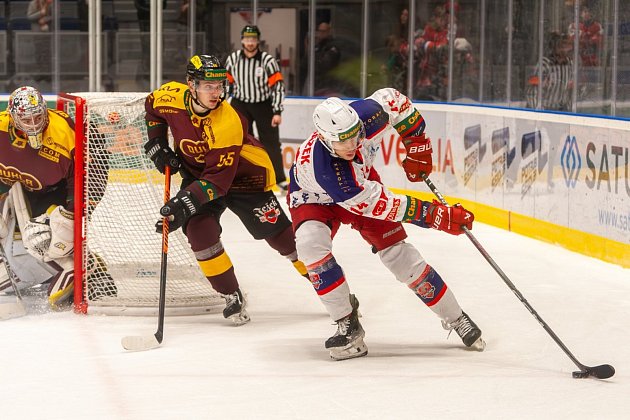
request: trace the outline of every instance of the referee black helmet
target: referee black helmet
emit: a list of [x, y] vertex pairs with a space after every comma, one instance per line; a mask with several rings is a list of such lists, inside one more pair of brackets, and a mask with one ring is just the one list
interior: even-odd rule
[[248, 25], [244, 26], [241, 32], [241, 38], [254, 36], [259, 39], [261, 34], [261, 33], [258, 27], [254, 25]]

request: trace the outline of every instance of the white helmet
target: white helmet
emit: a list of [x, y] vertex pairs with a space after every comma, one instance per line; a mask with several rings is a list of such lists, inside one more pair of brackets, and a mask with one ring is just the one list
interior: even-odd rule
[[9, 98], [7, 109], [13, 121], [14, 126], [28, 136], [29, 145], [35, 149], [39, 149], [42, 144], [42, 135], [48, 124], [48, 116], [46, 103], [38, 90], [29, 86], [23, 86], [13, 91]]
[[365, 137], [365, 130], [363, 124], [356, 111], [351, 107], [347, 105], [340, 99], [336, 97], [332, 97], [327, 99], [316, 107], [313, 114], [313, 122], [320, 136], [320, 140], [333, 155], [337, 156], [332, 147], [332, 142], [343, 142], [357, 139], [357, 147]]

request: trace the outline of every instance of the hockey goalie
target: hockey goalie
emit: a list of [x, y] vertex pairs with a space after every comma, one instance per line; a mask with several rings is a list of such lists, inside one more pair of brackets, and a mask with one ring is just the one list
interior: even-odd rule
[[[0, 270], [0, 293], [11, 289], [12, 281], [19, 291], [38, 285], [46, 285], [49, 304], [54, 309], [60, 309], [72, 303], [74, 284], [74, 216], [73, 212], [74, 170], [74, 148], [75, 144], [74, 123], [68, 115], [61, 111], [49, 110], [40, 92], [33, 87], [25, 86], [17, 89], [10, 95], [7, 110], [0, 114], [0, 200], [2, 211], [0, 219], [0, 254], [5, 270]], [[92, 258], [92, 267], [87, 267], [88, 275], [98, 271], [108, 284], [108, 294], [117, 293], [110, 276], [102, 276], [106, 269], [99, 258]], [[100, 289], [97, 283], [86, 292], [97, 299]]]

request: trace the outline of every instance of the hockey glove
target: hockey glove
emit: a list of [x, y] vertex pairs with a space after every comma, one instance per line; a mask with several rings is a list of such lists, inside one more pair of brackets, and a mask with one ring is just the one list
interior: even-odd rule
[[433, 169], [432, 160], [432, 149], [430, 139], [423, 134], [421, 136], [415, 137], [409, 137], [402, 140], [407, 153], [406, 157], [402, 163], [403, 168], [409, 181], [414, 182], [422, 181], [421, 174], [430, 175]]
[[181, 163], [178, 157], [175, 153], [169, 146], [166, 138], [161, 137], [157, 137], [149, 140], [144, 146], [146, 155], [152, 160], [159, 172], [164, 174], [166, 165], [170, 166], [172, 175], [179, 171]]
[[[184, 190], [180, 190], [175, 197], [169, 200], [160, 210], [161, 215], [169, 218], [169, 231], [174, 231], [183, 226], [187, 220], [198, 212], [201, 205], [198, 200], [190, 191]], [[156, 230], [158, 233], [162, 233], [162, 218], [156, 224]]]
[[435, 200], [431, 203], [422, 201], [422, 209], [419, 220], [410, 221], [412, 223], [422, 227], [429, 227], [446, 232], [453, 235], [458, 235], [464, 233], [463, 226], [471, 231], [474, 216], [471, 212], [465, 209], [459, 204], [452, 206], [446, 206]]
[[51, 240], [51, 231], [48, 214], [45, 213], [28, 221], [22, 230], [22, 242], [28, 253], [38, 260], [42, 262], [49, 248]]

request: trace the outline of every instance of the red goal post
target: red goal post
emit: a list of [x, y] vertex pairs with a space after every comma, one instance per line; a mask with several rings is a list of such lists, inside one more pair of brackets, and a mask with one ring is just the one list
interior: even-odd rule
[[[90, 313], [136, 315], [152, 315], [158, 312], [161, 236], [154, 231], [163, 199], [164, 176], [159, 173], [145, 156], [143, 147], [146, 140], [146, 125], [144, 121], [144, 99], [147, 93], [58, 93], [56, 108], [67, 113], [75, 122], [74, 176], [75, 248], [74, 256], [75, 270], [74, 308], [76, 313]], [[215, 292], [201, 272], [182, 232], [178, 230], [169, 235], [169, 262], [167, 287], [166, 314], [181, 314], [185, 315], [218, 312], [224, 307], [224, 299]], [[177, 175], [173, 177], [173, 195], [181, 178]]]

